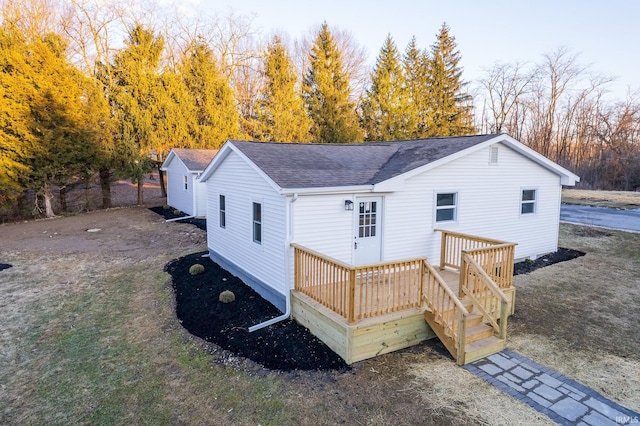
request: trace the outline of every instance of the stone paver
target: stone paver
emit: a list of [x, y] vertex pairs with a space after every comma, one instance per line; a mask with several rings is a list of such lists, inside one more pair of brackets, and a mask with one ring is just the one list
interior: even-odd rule
[[463, 367], [514, 397], [526, 403], [538, 411], [547, 415], [553, 420], [564, 425], [623, 425], [640, 423], [640, 413], [628, 409], [606, 398], [597, 392], [581, 384], [514, 352], [506, 350], [466, 365]]

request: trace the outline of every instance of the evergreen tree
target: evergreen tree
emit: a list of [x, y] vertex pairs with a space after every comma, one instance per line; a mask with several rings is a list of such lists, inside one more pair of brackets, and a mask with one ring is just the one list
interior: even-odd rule
[[467, 84], [462, 79], [462, 69], [459, 65], [461, 57], [456, 45], [454, 37], [449, 34], [450, 29], [444, 22], [437, 36], [437, 40], [431, 47], [431, 54], [428, 60], [428, 81], [430, 93], [428, 98], [432, 112], [432, 120], [428, 132], [428, 136], [445, 136], [470, 134], [475, 130], [472, 124], [471, 107], [472, 96], [464, 91]]
[[311, 133], [313, 141], [324, 143], [347, 143], [362, 140], [354, 104], [349, 100], [350, 94], [349, 82], [343, 64], [341, 54], [329, 29], [325, 22], [318, 33], [309, 56], [310, 68], [303, 81], [303, 97], [310, 117], [312, 121]]
[[[68, 62], [65, 56], [66, 42], [56, 34], [48, 34], [41, 37], [33, 36], [29, 40], [14, 29], [9, 31], [5, 26], [2, 30], [1, 57], [3, 64], [0, 74], [1, 86], [4, 93], [0, 115], [2, 139], [12, 145], [7, 151], [21, 167], [8, 170], [2, 180], [12, 179], [11, 187], [36, 190], [40, 198], [44, 200], [44, 209], [47, 216], [53, 216], [52, 195], [52, 186], [63, 187], [70, 182], [79, 178], [86, 179], [94, 173], [100, 161], [100, 130], [96, 124], [94, 106], [88, 102], [95, 92], [93, 83]], [[11, 176], [17, 170], [20, 174]]]
[[162, 86], [159, 74], [160, 59], [164, 48], [164, 38], [155, 37], [153, 33], [138, 24], [129, 31], [129, 37], [125, 42], [125, 47], [115, 55], [110, 75], [113, 81], [105, 85], [112, 90], [109, 99], [116, 124], [116, 144], [117, 156], [124, 161], [120, 168], [133, 183], [138, 183], [138, 204], [143, 204], [143, 176], [152, 170], [153, 164], [149, 155], [155, 148], [153, 144], [161, 137], [156, 134], [159, 100], [162, 96]]
[[410, 104], [409, 112], [410, 116], [410, 125], [409, 138], [415, 138], [415, 139], [428, 137], [428, 130], [431, 125], [431, 109], [429, 103], [428, 58], [427, 54], [418, 48], [415, 35], [410, 41], [405, 51], [403, 62], [405, 72], [406, 88]]
[[234, 93], [227, 80], [218, 67], [212, 51], [203, 40], [197, 40], [189, 50], [187, 54], [183, 59], [180, 70], [188, 91], [195, 105], [195, 124], [191, 131], [194, 148], [217, 149], [227, 140], [239, 136], [239, 115], [234, 97]]
[[406, 139], [410, 136], [413, 125], [412, 120], [414, 115], [409, 110], [411, 106], [405, 84], [405, 77], [398, 51], [390, 35], [388, 35], [377, 59], [371, 78], [371, 87], [366, 92], [362, 104], [362, 124], [366, 135], [365, 139], [370, 141], [375, 140], [391, 140]]
[[267, 48], [263, 69], [263, 75], [265, 79], [265, 87], [261, 97], [257, 103], [256, 114], [259, 125], [258, 139], [265, 141], [300, 142], [306, 142], [310, 141], [309, 129], [311, 124], [306, 112], [302, 99], [296, 87], [297, 80], [295, 68], [280, 38], [276, 36]]

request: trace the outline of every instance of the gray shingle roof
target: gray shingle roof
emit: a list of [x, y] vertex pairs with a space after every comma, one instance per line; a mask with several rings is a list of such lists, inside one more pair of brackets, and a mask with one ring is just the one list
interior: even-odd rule
[[235, 146], [282, 188], [309, 188], [365, 185], [376, 184], [499, 136], [497, 134], [471, 136], [436, 138], [388, 142], [371, 142], [355, 144], [314, 144], [229, 141]]
[[213, 158], [218, 151], [219, 150], [197, 149], [175, 148], [172, 150], [183, 162], [189, 171], [194, 172], [199, 172], [203, 171]]

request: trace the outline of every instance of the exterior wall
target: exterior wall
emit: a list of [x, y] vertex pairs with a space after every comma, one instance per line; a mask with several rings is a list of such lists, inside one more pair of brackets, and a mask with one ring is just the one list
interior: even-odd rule
[[345, 211], [344, 203], [346, 199], [354, 200], [354, 196], [347, 194], [335, 194], [331, 195], [315, 195], [299, 196], [292, 206], [292, 220], [293, 226], [292, 241], [305, 247], [346, 263], [352, 263], [352, 250], [354, 234], [353, 227], [353, 219], [354, 211]]
[[[207, 194], [207, 237], [209, 252], [212, 259], [251, 286], [264, 297], [282, 310], [285, 308], [285, 295], [288, 291], [285, 262], [285, 253], [290, 249], [285, 246], [287, 238], [286, 229], [286, 198], [281, 196], [237, 154], [232, 151], [206, 182]], [[252, 208], [253, 202], [262, 203], [262, 244], [258, 244], [253, 241], [253, 225]], [[226, 228], [220, 228], [219, 195], [225, 195], [226, 213]]]
[[195, 190], [195, 208], [194, 215], [200, 217], [206, 217], [207, 199], [207, 192], [206, 183], [198, 181], [198, 178], [192, 175], [194, 182], [193, 186]]
[[[407, 180], [403, 190], [386, 196], [384, 226], [383, 257], [386, 261], [426, 255], [432, 264], [438, 264], [441, 234], [432, 230], [439, 228], [517, 243], [515, 255], [517, 259], [537, 256], [557, 250], [561, 184], [559, 177], [499, 143], [498, 165], [489, 165], [489, 147]], [[436, 192], [458, 192], [457, 217], [456, 222], [435, 222], [435, 196]], [[521, 190], [526, 189], [537, 189], [536, 213], [529, 215], [520, 215]]]
[[[167, 204], [181, 211], [190, 215], [195, 215], [193, 202], [194, 192], [194, 176], [177, 156], [169, 164], [166, 172], [167, 182]], [[188, 175], [188, 190], [184, 189], [184, 176]]]

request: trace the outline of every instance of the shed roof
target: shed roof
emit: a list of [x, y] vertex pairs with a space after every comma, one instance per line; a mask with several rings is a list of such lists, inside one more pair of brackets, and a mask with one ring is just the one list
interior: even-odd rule
[[496, 134], [486, 135], [433, 138], [427, 139], [384, 142], [372, 142], [353, 144], [271, 143], [265, 142], [229, 141], [266, 174], [281, 188], [303, 188], [372, 185], [384, 181], [496, 137]]
[[[185, 165], [190, 172], [202, 172], [211, 161], [218, 151], [219, 150], [199, 149], [175, 148], [171, 150]], [[170, 160], [169, 155], [166, 160]]]

